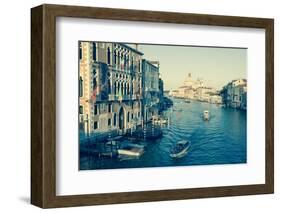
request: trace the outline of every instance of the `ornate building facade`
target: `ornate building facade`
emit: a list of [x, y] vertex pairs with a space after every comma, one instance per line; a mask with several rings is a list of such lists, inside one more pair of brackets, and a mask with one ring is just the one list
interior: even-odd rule
[[143, 102], [143, 110], [144, 122], [147, 122], [151, 120], [153, 116], [158, 115], [159, 111], [159, 102], [160, 104], [159, 95], [159, 61], [156, 66], [155, 63], [153, 63], [147, 60], [143, 59], [142, 61], [143, 79], [143, 97], [144, 95]]
[[80, 130], [86, 133], [100, 132], [104, 132], [109, 130], [123, 133], [137, 125], [140, 125], [142, 121], [142, 68], [142, 57], [143, 53], [132, 47], [124, 44], [116, 43], [81, 41], [79, 44], [79, 116]]

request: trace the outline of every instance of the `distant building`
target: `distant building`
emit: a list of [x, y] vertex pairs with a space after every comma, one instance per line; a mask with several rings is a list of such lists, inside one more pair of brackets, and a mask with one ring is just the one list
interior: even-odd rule
[[217, 96], [218, 92], [214, 88], [210, 87], [202, 86], [204, 87], [199, 87], [196, 94], [197, 100], [205, 102], [211, 102], [211, 99], [213, 99], [216, 97], [212, 98], [213, 96]]
[[79, 102], [79, 109], [80, 129], [86, 133], [101, 132], [112, 130], [123, 133], [137, 124], [141, 124], [142, 116], [141, 112], [142, 104], [142, 71], [141, 66], [143, 53], [127, 45], [118, 43], [90, 42], [79, 42]]
[[247, 80], [245, 79], [238, 79], [232, 81], [225, 86], [223, 88], [221, 92], [222, 99], [224, 104], [229, 107], [242, 109], [245, 110], [247, 109]]
[[170, 96], [178, 97], [179, 90], [170, 90], [169, 95]]
[[222, 97], [219, 95], [213, 95], [211, 96], [210, 97], [209, 102], [215, 104], [222, 104]]
[[220, 97], [218, 97], [218, 91], [215, 89], [211, 87], [204, 86], [204, 83], [202, 79], [193, 80], [191, 73], [189, 73], [182, 86], [181, 86], [177, 88], [179, 89], [170, 91], [170, 95], [178, 98], [182, 98], [207, 102], [218, 103], [219, 105], [222, 101]]
[[188, 88], [195, 90], [200, 87], [203, 87], [203, 81], [200, 79], [194, 80], [192, 77], [191, 73], [188, 73], [188, 77], [185, 79], [183, 87], [184, 85], [187, 89]]
[[176, 97], [182, 98], [193, 99], [194, 99], [195, 91], [196, 90], [191, 87], [193, 86], [180, 86], [178, 89], [178, 94], [177, 92]]

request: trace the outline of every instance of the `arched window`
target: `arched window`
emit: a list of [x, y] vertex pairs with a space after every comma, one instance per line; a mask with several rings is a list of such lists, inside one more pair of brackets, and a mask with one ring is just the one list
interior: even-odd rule
[[95, 67], [93, 70], [93, 88], [94, 90], [97, 86], [97, 73]]
[[134, 71], [134, 57], [132, 57], [131, 60], [131, 70]]
[[139, 61], [138, 73], [139, 72], [141, 71], [141, 61]]
[[130, 92], [129, 83], [127, 83], [127, 93], [129, 96]]
[[120, 93], [120, 83], [117, 83], [117, 95], [121, 94]]
[[110, 49], [108, 46], [107, 53], [107, 63], [110, 64], [111, 64], [111, 57], [110, 59], [111, 55]]
[[126, 69], [128, 69], [129, 63], [129, 55], [127, 53], [126, 58], [126, 63], [125, 61], [126, 65]]
[[79, 48], [79, 58], [81, 61], [82, 57], [82, 47], [80, 43]]
[[81, 76], [80, 75], [79, 82], [79, 96], [82, 97], [83, 97], [83, 80]]
[[117, 95], [121, 95], [120, 94], [121, 85], [119, 81], [118, 84], [117, 88], [118, 87]]
[[127, 85], [128, 84], [124, 83], [124, 95], [127, 95]]
[[97, 81], [95, 76], [93, 79], [93, 88], [94, 90], [97, 86]]
[[121, 93], [122, 97], [124, 94], [123, 90], [124, 88], [123, 83], [121, 83]]
[[117, 95], [117, 82], [114, 82], [114, 94]]
[[127, 122], [130, 122], [130, 112], [128, 112], [127, 115]]
[[97, 43], [93, 42], [93, 60], [95, 60], [96, 62], [97, 56], [96, 58], [97, 53], [96, 48], [96, 44]]
[[114, 50], [114, 62], [115, 66], [117, 62], [116, 59], [117, 59], [116, 56], [117, 58], [116, 51], [117, 50]]
[[126, 55], [124, 55], [124, 69], [126, 69], [126, 63], [127, 59]]
[[120, 53], [118, 51], [117, 56], [117, 65], [120, 66]]
[[111, 82], [109, 78], [108, 81], [108, 94], [111, 94]]
[[115, 127], [116, 125], [116, 119], [117, 121], [116, 117], [116, 113], [114, 113], [113, 119], [113, 123]]
[[123, 53], [121, 53], [120, 56], [120, 61], [121, 69], [125, 68], [124, 67], [123, 64], [124, 66], [123, 59]]

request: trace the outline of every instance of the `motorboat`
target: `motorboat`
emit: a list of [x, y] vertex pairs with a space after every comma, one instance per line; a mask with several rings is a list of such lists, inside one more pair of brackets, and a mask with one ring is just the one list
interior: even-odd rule
[[206, 121], [210, 120], [210, 112], [207, 110], [206, 109], [203, 113], [203, 119]]
[[118, 154], [122, 156], [126, 156], [137, 157], [141, 156], [144, 152], [144, 146], [135, 144], [128, 144], [124, 146], [123, 147], [118, 149]]
[[175, 146], [171, 148], [170, 153], [170, 157], [175, 158], [179, 158], [183, 157], [187, 154], [189, 147], [190, 149], [191, 143], [191, 142], [184, 140], [177, 142]]

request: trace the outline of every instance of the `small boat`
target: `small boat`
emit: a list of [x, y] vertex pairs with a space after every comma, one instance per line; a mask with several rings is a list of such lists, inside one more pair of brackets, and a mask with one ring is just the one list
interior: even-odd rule
[[175, 158], [179, 158], [184, 157], [187, 153], [188, 149], [190, 148], [191, 142], [184, 140], [177, 142], [177, 144], [173, 147], [172, 148], [170, 152], [170, 157]]
[[105, 143], [107, 144], [105, 145], [110, 146], [114, 146], [118, 145], [118, 142], [114, 140], [111, 140]]
[[184, 110], [182, 109], [173, 109], [173, 111], [183, 112], [182, 111]]
[[129, 144], [119, 149], [118, 150], [118, 154], [124, 156], [138, 157], [142, 155], [144, 152], [144, 146], [140, 145], [133, 144]]
[[209, 111], [205, 110], [203, 113], [203, 119], [206, 121], [210, 120], [210, 115]]
[[163, 118], [159, 118], [157, 119], [153, 119], [153, 123], [156, 124], [162, 125], [163, 124], [167, 124], [168, 123], [168, 119]]
[[191, 103], [191, 101], [189, 100], [185, 100], [185, 103]]

